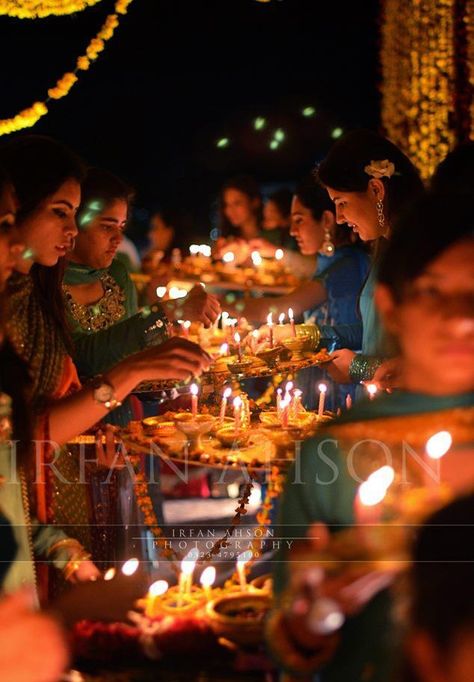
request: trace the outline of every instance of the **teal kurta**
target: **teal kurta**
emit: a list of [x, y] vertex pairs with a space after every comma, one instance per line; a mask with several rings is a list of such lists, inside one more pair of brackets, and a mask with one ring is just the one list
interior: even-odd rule
[[[74, 346], [73, 359], [81, 379], [86, 379], [106, 372], [122, 360], [150, 345], [158, 345], [168, 338], [166, 317], [160, 306], [156, 305], [138, 310], [136, 290], [124, 265], [115, 259], [108, 270], [94, 270], [90, 267], [70, 262], [65, 270], [64, 283], [65, 287], [96, 281], [106, 274], [112, 278], [120, 294], [121, 316], [117, 319], [103, 320], [102, 328], [97, 331], [80, 322], [73, 313], [73, 302], [66, 292], [66, 305], [68, 312], [68, 320]], [[106, 421], [123, 426], [129, 423], [134, 416], [130, 401], [126, 400], [123, 405], [109, 414]], [[100, 302], [86, 307], [92, 316], [97, 312], [97, 316], [101, 315]]]
[[[68, 319], [75, 348], [74, 361], [81, 377], [91, 377], [106, 371], [126, 357], [143, 349], [149, 345], [156, 345], [167, 338], [166, 325], [150, 329], [159, 321], [164, 319], [164, 313], [157, 305], [155, 310], [148, 308], [138, 310], [136, 290], [125, 267], [115, 259], [107, 272], [122, 290], [124, 311], [122, 317], [101, 331], [93, 331], [85, 329], [72, 315], [70, 306], [68, 303]], [[72, 285], [97, 280], [104, 271], [95, 270], [73, 263], [69, 263], [64, 275], [64, 285]]]
[[[340, 449], [329, 427], [323, 437], [310, 439], [304, 444], [299, 462], [290, 469], [282, 498], [280, 510], [280, 535], [290, 541], [305, 537], [310, 524], [321, 522], [330, 526], [332, 532], [354, 524], [353, 506], [358, 483], [349, 475], [346, 458], [348, 454]], [[382, 592], [359, 615], [348, 620], [342, 630], [341, 644], [332, 662], [319, 672], [320, 682], [356, 682], [368, 679], [372, 682], [386, 682], [391, 678], [394, 668], [394, 634], [390, 620], [390, 601], [387, 592]], [[374, 401], [362, 401], [336, 421], [333, 426], [388, 417], [400, 417], [474, 405], [474, 393], [450, 397], [437, 397], [401, 392], [385, 394]], [[288, 549], [282, 548], [277, 558], [274, 574], [275, 592], [278, 599], [287, 583], [292, 564], [288, 562]], [[370, 668], [374, 670], [373, 676], [365, 679], [363, 673]], [[367, 426], [367, 438], [370, 438], [370, 422]]]

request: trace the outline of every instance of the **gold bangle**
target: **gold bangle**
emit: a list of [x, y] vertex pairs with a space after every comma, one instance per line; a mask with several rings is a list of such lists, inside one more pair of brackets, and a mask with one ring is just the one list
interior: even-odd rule
[[65, 538], [55, 543], [48, 549], [46, 554], [48, 558], [59, 549], [65, 548], [66, 549], [75, 549], [79, 551], [83, 551], [84, 547], [80, 543], [78, 540], [71, 538]]
[[64, 579], [68, 580], [80, 567], [82, 562], [90, 559], [92, 555], [84, 551], [77, 554], [70, 558], [63, 570]]

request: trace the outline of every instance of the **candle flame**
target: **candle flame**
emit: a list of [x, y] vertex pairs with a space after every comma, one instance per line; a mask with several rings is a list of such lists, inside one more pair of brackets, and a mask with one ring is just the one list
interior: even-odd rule
[[320, 383], [318, 387], [320, 392], [322, 393], [326, 393], [327, 391], [327, 385], [323, 383]]
[[236, 396], [233, 401], [233, 407], [236, 409], [240, 409], [242, 405], [242, 399], [239, 397], [241, 396]]
[[273, 326], [272, 313], [273, 312], [270, 312], [267, 317], [267, 324], [269, 327]]
[[234, 335], [234, 339], [235, 343], [239, 344], [241, 340], [240, 335], [237, 331]]
[[129, 576], [133, 575], [136, 571], [139, 565], [139, 560], [136, 558], [131, 558], [124, 563], [121, 570], [124, 575]]
[[183, 328], [188, 329], [189, 329], [191, 325], [191, 321], [187, 320], [182, 323]]
[[275, 251], [275, 258], [276, 260], [280, 260], [283, 259], [284, 253], [282, 249], [280, 248]]
[[158, 298], [163, 298], [165, 295], [167, 291], [167, 287], [163, 286], [160, 286], [156, 288], [156, 294]]
[[372, 383], [368, 384], [367, 384], [366, 388], [370, 396], [374, 396], [378, 391], [376, 384]]
[[216, 577], [216, 571], [215, 567], [209, 565], [202, 573], [200, 578], [200, 582], [203, 587], [210, 587], [214, 584]]
[[452, 435], [447, 431], [440, 431], [429, 438], [425, 447], [427, 455], [433, 459], [439, 459], [447, 453], [452, 444]]
[[259, 252], [257, 251], [253, 251], [251, 254], [251, 258], [254, 265], [254, 266], [258, 266], [262, 264], [262, 258]]
[[103, 579], [106, 581], [109, 581], [113, 579], [114, 578], [116, 573], [116, 569], [112, 567], [105, 572]]
[[292, 320], [293, 322], [294, 316], [293, 309], [290, 307], [288, 310], [288, 316], [291, 322]]
[[259, 335], [259, 331], [257, 330], [253, 330], [252, 333], [253, 338], [257, 339], [258, 341]]
[[294, 385], [292, 381], [288, 381], [285, 387], [285, 392], [288, 393], [292, 390]]
[[199, 550], [196, 548], [192, 548], [183, 559], [181, 562], [181, 570], [184, 574], [188, 576], [192, 574], [194, 570], [196, 564], [199, 557]]
[[226, 400], [227, 399], [231, 396], [232, 393], [232, 389], [229, 387], [228, 387], [224, 390], [223, 395], [223, 396]]
[[279, 316], [278, 320], [281, 325], [283, 324], [285, 318], [285, 314], [283, 313], [282, 312]]
[[235, 259], [235, 254], [232, 252], [230, 251], [223, 254], [222, 260], [226, 263], [230, 263], [234, 261]]
[[191, 255], [196, 255], [200, 252], [200, 248], [199, 245], [195, 244], [191, 244], [189, 248], [189, 251]]
[[192, 395], [198, 395], [199, 389], [198, 385], [194, 383], [190, 385], [190, 391]]
[[163, 595], [167, 591], [169, 586], [167, 581], [163, 580], [156, 581], [149, 587], [148, 594], [151, 597], [157, 597]]
[[395, 474], [394, 469], [389, 466], [384, 466], [371, 474], [365, 482], [360, 485], [358, 492], [359, 498], [362, 504], [366, 506], [373, 506], [380, 503], [385, 497], [388, 489], [394, 480]]
[[221, 356], [225, 356], [229, 353], [228, 352], [229, 347], [227, 343], [223, 343], [220, 348], [220, 354]]
[[252, 558], [253, 554], [251, 550], [247, 550], [238, 555], [237, 560], [238, 565], [242, 566], [249, 562]]

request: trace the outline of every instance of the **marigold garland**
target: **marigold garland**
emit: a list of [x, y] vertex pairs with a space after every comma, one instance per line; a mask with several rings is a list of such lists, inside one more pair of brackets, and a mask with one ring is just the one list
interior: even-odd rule
[[35, 102], [29, 107], [21, 111], [12, 118], [0, 120], [0, 135], [12, 133], [35, 125], [39, 119], [48, 113], [47, 102], [52, 99], [59, 99], [67, 95], [78, 79], [78, 72], [87, 70], [93, 62], [103, 50], [106, 42], [112, 37], [119, 24], [119, 14], [125, 15], [132, 0], [118, 0], [115, 4], [115, 13], [109, 15], [98, 33], [90, 42], [84, 54], [78, 57], [74, 71], [65, 73], [56, 83], [56, 85], [48, 90], [48, 98], [44, 101]]
[[[179, 570], [176, 563], [182, 559], [169, 544], [164, 531], [159, 525], [148, 489], [148, 484], [144, 473], [141, 468], [142, 455], [133, 452], [128, 454], [131, 463], [135, 474], [134, 489], [138, 505], [143, 515], [145, 524], [154, 536], [156, 548], [163, 557], [172, 562], [172, 567], [178, 574]], [[222, 537], [215, 542], [209, 552], [199, 559], [198, 563], [205, 563], [211, 560], [224, 548], [228, 546], [235, 529], [241, 523], [241, 516], [246, 514], [251, 492], [253, 487], [253, 482], [251, 478], [245, 486], [242, 496], [238, 499], [238, 506], [235, 510], [236, 513]]]
[[[418, 167], [423, 178], [428, 179], [436, 167], [458, 140], [465, 139], [467, 130], [472, 130], [473, 120], [460, 120], [470, 116], [469, 107], [472, 101], [473, 65], [469, 63], [469, 49], [472, 55], [472, 45], [469, 41], [470, 24], [472, 20], [473, 0], [438, 0], [434, 3], [421, 0], [385, 0], [381, 31], [382, 97], [382, 121], [386, 134], [403, 149]], [[458, 121], [453, 114], [453, 106], [461, 96], [470, 104], [458, 106]], [[467, 45], [466, 54], [461, 54], [455, 47], [465, 41]], [[469, 77], [458, 76], [470, 69]], [[467, 33], [467, 37], [459, 35], [459, 31]]]
[[52, 15], [59, 16], [67, 15], [79, 12], [102, 1], [103, 0], [0, 0], [0, 15], [4, 15], [21, 19], [35, 19], [44, 18]]

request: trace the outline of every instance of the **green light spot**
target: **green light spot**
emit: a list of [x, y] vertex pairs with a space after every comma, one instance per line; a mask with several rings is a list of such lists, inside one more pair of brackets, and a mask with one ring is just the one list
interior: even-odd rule
[[229, 138], [225, 137], [223, 137], [218, 140], [216, 144], [217, 148], [223, 149], [229, 146], [230, 142]]
[[81, 215], [79, 219], [79, 223], [80, 227], [84, 227], [88, 225], [95, 217], [95, 213], [88, 211]]
[[285, 140], [286, 136], [284, 131], [280, 128], [274, 131], [274, 139], [279, 142], [281, 142]]
[[245, 309], [245, 303], [241, 302], [238, 302], [235, 307], [238, 312], [243, 312]]
[[312, 106], [308, 106], [304, 108], [303, 107], [302, 114], [305, 117], [311, 117], [315, 115], [316, 113], [316, 109]]
[[279, 143], [276, 139], [271, 140], [271, 141], [269, 145], [270, 149], [274, 150], [278, 149], [279, 145]]
[[266, 124], [266, 119], [263, 117], [257, 117], [254, 121], [254, 129], [257, 130], [261, 130], [265, 128]]
[[231, 303], [233, 303], [236, 299], [236, 298], [235, 294], [231, 293], [228, 293], [225, 297], [226, 302]]
[[94, 200], [89, 203], [88, 208], [92, 211], [101, 211], [104, 203], [99, 200]]
[[270, 308], [269, 309], [272, 314], [276, 314], [278, 310], [279, 309], [275, 306], [270, 306]]
[[334, 139], [336, 139], [340, 138], [343, 134], [343, 129], [339, 127], [337, 127], [333, 129], [331, 133], [331, 137]]
[[33, 250], [30, 248], [28, 248], [24, 250], [22, 254], [22, 259], [26, 260], [31, 259], [33, 258], [34, 254]]

